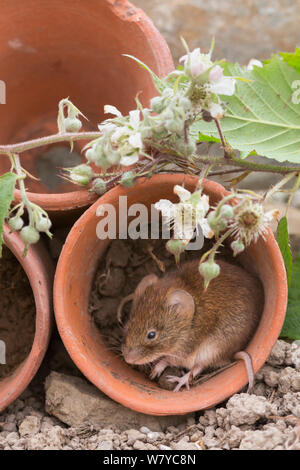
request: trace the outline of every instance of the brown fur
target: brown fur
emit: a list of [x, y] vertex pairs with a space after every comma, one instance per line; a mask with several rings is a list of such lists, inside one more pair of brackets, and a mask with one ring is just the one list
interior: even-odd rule
[[[199, 273], [199, 260], [183, 263], [176, 271], [167, 274], [142, 290], [137, 290], [130, 317], [125, 329], [123, 352], [134, 351], [136, 359], [135, 363], [147, 363], [166, 356], [176, 365], [187, 367], [188, 358], [193, 357], [201, 344], [210, 339], [217, 345], [217, 355], [209, 366], [218, 366], [232, 358], [236, 352], [244, 349], [255, 331], [263, 308], [264, 300], [263, 288], [259, 280], [240, 267], [221, 260], [217, 261], [221, 269], [219, 276], [210, 282], [208, 289], [204, 291], [203, 279]], [[195, 310], [191, 316], [182, 305], [176, 305], [168, 306], [168, 299], [173, 291], [178, 289], [189, 293], [194, 300]], [[157, 337], [151, 341], [147, 340], [147, 332], [152, 330], [157, 331]]]

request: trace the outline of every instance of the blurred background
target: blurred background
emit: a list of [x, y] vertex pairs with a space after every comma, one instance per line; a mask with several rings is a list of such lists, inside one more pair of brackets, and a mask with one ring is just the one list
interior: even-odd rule
[[160, 0], [131, 0], [134, 5], [141, 8], [147, 13], [166, 40], [171, 50], [175, 63], [184, 52], [180, 39], [182, 35], [191, 49], [198, 47], [202, 48], [204, 53], [208, 51], [212, 37], [216, 39], [215, 52], [215, 58], [225, 58], [230, 61], [236, 61], [247, 64], [249, 60], [254, 57], [260, 59], [268, 58], [273, 52], [284, 51], [293, 51], [300, 42], [300, 30], [299, 26], [300, 14], [300, 0], [294, 0]]

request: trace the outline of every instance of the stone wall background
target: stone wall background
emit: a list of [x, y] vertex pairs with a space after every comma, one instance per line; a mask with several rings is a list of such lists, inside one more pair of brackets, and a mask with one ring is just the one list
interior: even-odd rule
[[294, 0], [160, 0], [131, 0], [134, 5], [143, 9], [148, 15], [165, 38], [171, 50], [175, 63], [184, 52], [180, 39], [182, 35], [191, 49], [198, 47], [202, 48], [204, 53], [208, 51], [213, 35], [216, 41], [214, 58], [225, 58], [230, 61], [238, 61], [245, 64], [253, 57], [260, 59], [268, 58], [271, 53], [281, 51], [293, 51], [295, 47], [300, 45], [300, 0]]

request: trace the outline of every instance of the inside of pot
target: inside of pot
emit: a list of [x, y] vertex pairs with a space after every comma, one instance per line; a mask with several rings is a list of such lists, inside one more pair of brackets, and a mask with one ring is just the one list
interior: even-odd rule
[[8, 378], [15, 373], [28, 356], [31, 350], [35, 335], [36, 311], [34, 296], [27, 276], [19, 262], [6, 246], [4, 246], [0, 266], [0, 384], [3, 379]]
[[[158, 67], [152, 42], [155, 34], [143, 25], [146, 20], [140, 17], [134, 22], [135, 11], [122, 3], [122, 11], [108, 1], [89, 0], [84, 2], [63, 2], [59, 0], [38, 3], [34, 0], [27, 0], [22, 7], [22, 15], [18, 7], [18, 1], [1, 2], [0, 13], [0, 37], [1, 79], [6, 85], [6, 104], [0, 104], [1, 121], [0, 144], [16, 143], [51, 134], [57, 133], [57, 121], [58, 101], [68, 97], [89, 120], [83, 119], [83, 131], [97, 131], [97, 124], [104, 119], [103, 106], [108, 103], [117, 106], [123, 114], [136, 107], [135, 96], [141, 91], [140, 99], [145, 105], [154, 92], [154, 87], [148, 73], [132, 60], [122, 55], [126, 53], [137, 57], [148, 64], [156, 73]], [[57, 176], [59, 168], [75, 166], [82, 160], [81, 150], [86, 142], [75, 143], [73, 154], [69, 152], [69, 146], [65, 144], [57, 144], [22, 153], [21, 162], [26, 170], [40, 180], [26, 179], [28, 191], [40, 193], [59, 193], [78, 190], [79, 187]], [[9, 161], [3, 156], [0, 163], [0, 174], [9, 169]]]

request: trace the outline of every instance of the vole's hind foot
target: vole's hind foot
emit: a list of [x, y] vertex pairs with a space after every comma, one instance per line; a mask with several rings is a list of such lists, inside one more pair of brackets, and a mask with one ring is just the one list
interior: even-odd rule
[[190, 390], [190, 384], [189, 384], [191, 376], [191, 371], [189, 371], [181, 377], [175, 376], [167, 376], [168, 381], [176, 383], [177, 381], [177, 385], [176, 386], [173, 390], [173, 392], [178, 392], [181, 388], [181, 387], [185, 386], [187, 390]]
[[243, 351], [239, 351], [234, 355], [234, 359], [239, 360], [243, 360], [243, 361], [245, 365], [248, 376], [248, 386], [247, 393], [251, 394], [253, 389], [255, 380], [253, 366], [252, 362], [251, 357], [247, 352]]

